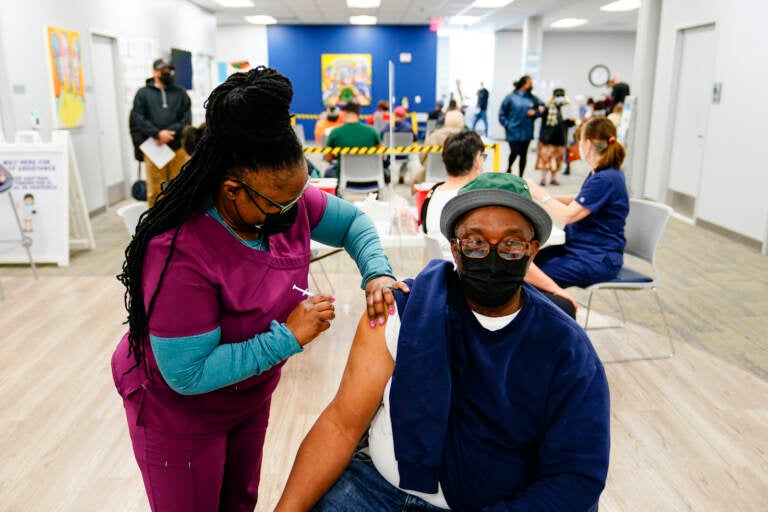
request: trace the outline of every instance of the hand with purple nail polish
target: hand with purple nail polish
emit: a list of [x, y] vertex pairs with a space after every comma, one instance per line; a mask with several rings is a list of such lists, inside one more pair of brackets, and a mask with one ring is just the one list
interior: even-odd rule
[[367, 282], [365, 287], [367, 312], [370, 328], [375, 328], [377, 323], [383, 326], [386, 322], [387, 311], [392, 316], [395, 312], [395, 300], [393, 290], [398, 289], [406, 293], [410, 291], [407, 285], [400, 281], [396, 281], [392, 276], [380, 276], [374, 278]]

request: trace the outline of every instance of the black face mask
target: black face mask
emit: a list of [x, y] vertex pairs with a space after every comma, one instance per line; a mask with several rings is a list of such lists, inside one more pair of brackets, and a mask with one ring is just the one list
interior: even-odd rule
[[255, 226], [260, 232], [269, 235], [281, 233], [286, 231], [291, 228], [297, 219], [298, 206], [296, 205], [282, 215], [275, 213], [267, 213], [263, 223]]
[[509, 301], [519, 289], [523, 282], [526, 274], [530, 257], [526, 256], [518, 260], [505, 260], [499, 257], [494, 247], [486, 258], [480, 259], [469, 258], [460, 252], [462, 266], [459, 276], [462, 288], [466, 297], [476, 304], [485, 307], [498, 307]]
[[160, 74], [160, 80], [165, 86], [169, 86], [173, 84], [174, 82], [174, 75], [169, 72], [164, 72]]
[[257, 224], [250, 224], [245, 222], [234, 199], [232, 199], [234, 209], [241, 222], [242, 227], [236, 229], [246, 232], [257, 233], [269, 235], [281, 233], [290, 229], [297, 219], [298, 210], [298, 206], [296, 205], [281, 215], [277, 213], [265, 213], [265, 219], [263, 223]]

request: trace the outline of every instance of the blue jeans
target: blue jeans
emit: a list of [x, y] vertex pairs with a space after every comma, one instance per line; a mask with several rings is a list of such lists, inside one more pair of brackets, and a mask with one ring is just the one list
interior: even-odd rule
[[410, 495], [393, 486], [380, 475], [367, 455], [358, 451], [340, 478], [313, 509], [313, 512], [443, 512], [446, 510], [436, 507], [415, 496]]
[[486, 134], [488, 131], [487, 110], [483, 109], [484, 110], [479, 110], [476, 114], [473, 122], [472, 129], [474, 131], [476, 127], [479, 120], [482, 120], [484, 124], [484, 127]]

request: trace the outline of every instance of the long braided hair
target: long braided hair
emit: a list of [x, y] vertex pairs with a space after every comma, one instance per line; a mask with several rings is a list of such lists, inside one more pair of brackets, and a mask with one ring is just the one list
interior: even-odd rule
[[[141, 216], [134, 237], [126, 249], [122, 272], [116, 278], [126, 286], [124, 301], [128, 313], [129, 337], [129, 357], [133, 355], [137, 367], [145, 360], [144, 341], [148, 336], [148, 325], [157, 295], [174, 252], [176, 240], [181, 227], [193, 212], [202, 208], [206, 199], [214, 196], [227, 177], [241, 178], [246, 172], [275, 172], [300, 163], [303, 159], [302, 148], [292, 128], [289, 109], [293, 94], [291, 82], [274, 69], [260, 66], [245, 73], [235, 73], [212, 91], [206, 102], [206, 127], [190, 160], [184, 165], [180, 174], [161, 191], [155, 205]], [[170, 249], [149, 305], [145, 304], [142, 287], [144, 260], [151, 238], [170, 230], [174, 230]]]

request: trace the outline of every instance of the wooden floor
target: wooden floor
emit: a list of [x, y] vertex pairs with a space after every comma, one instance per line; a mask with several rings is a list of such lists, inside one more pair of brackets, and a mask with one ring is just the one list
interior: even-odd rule
[[[768, 511], [768, 297], [768, 257], [701, 229], [673, 220], [659, 250], [664, 285], [660, 291], [679, 352], [673, 359], [606, 366], [612, 395], [612, 451], [608, 485], [600, 502], [600, 511]], [[149, 511], [130, 445], [121, 404], [112, 384], [108, 358], [123, 330], [122, 288], [113, 275], [120, 269], [121, 245], [128, 240], [112, 213], [93, 220], [100, 246], [98, 251], [77, 256], [69, 269], [44, 268], [42, 279], [34, 282], [26, 268], [0, 268], [6, 297], [0, 308], [0, 511]], [[325, 261], [341, 312], [333, 327], [288, 363], [275, 396], [264, 462], [259, 511], [270, 511], [279, 494], [301, 438], [335, 391], [362, 305], [359, 278], [346, 256], [340, 254]], [[638, 294], [625, 296], [630, 323], [627, 329], [594, 332], [591, 337], [601, 355], [631, 354], [634, 350], [651, 351], [663, 348], [666, 339], [653, 303]], [[389, 250], [398, 275], [412, 275], [423, 263], [423, 252], [411, 249]], [[610, 321], [616, 312], [609, 301], [599, 302], [600, 321]], [[316, 268], [314, 273], [323, 292], [331, 287]]]

